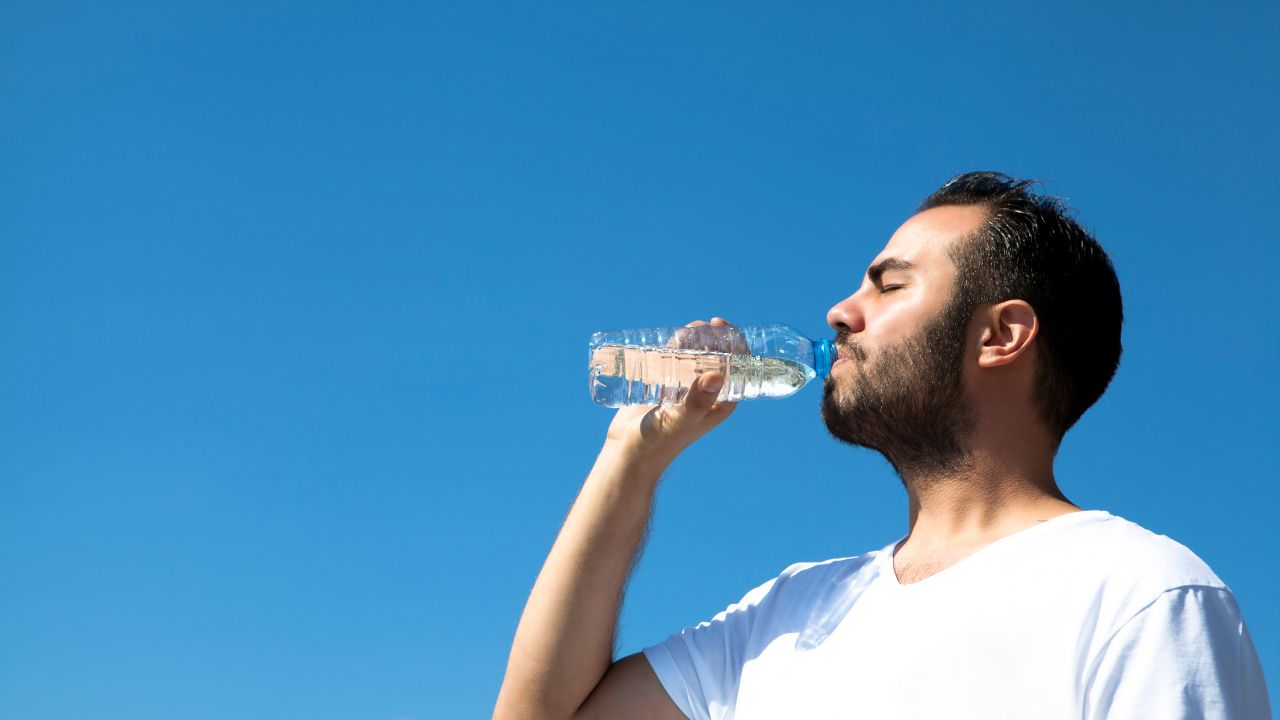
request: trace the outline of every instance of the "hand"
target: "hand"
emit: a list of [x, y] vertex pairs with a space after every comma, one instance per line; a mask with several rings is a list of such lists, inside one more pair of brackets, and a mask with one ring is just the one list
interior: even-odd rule
[[[689, 445], [725, 420], [736, 408], [737, 403], [717, 403], [716, 399], [726, 379], [721, 372], [710, 371], [695, 378], [681, 402], [656, 406], [628, 406], [619, 409], [609, 427], [605, 445], [615, 444], [637, 460], [660, 464], [664, 467]], [[735, 332], [731, 337], [732, 351], [745, 351], [745, 342]], [[694, 330], [683, 338], [677, 334], [677, 340], [682, 346], [699, 335]], [[727, 320], [716, 317], [708, 325], [732, 327]], [[695, 328], [707, 326], [708, 322], [696, 321], [684, 327]]]

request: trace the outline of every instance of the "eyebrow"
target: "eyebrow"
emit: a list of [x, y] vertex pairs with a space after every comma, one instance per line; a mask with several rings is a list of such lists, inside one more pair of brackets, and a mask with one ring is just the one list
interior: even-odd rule
[[910, 262], [897, 258], [889, 257], [869, 267], [866, 272], [867, 277], [874, 283], [879, 284], [881, 277], [885, 272], [894, 271], [906, 271], [913, 270], [914, 266]]

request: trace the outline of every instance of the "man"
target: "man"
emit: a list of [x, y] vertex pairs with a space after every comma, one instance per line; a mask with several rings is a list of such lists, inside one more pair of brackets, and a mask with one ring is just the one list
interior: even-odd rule
[[996, 173], [969, 173], [947, 183], [896, 231], [855, 292], [827, 314], [841, 352], [824, 387], [823, 418], [836, 439], [879, 451], [891, 462], [909, 492], [909, 533], [900, 541], [858, 557], [793, 565], [709, 621], [614, 663], [611, 654], [622, 589], [643, 536], [659, 475], [684, 448], [732, 414], [734, 405], [714, 402], [724, 378], [712, 372], [700, 376], [680, 405], [622, 408], [534, 586], [516, 634], [495, 718], [735, 718], [1268, 718], [1269, 705], [1258, 660], [1231, 592], [1189, 549], [1103, 511], [1081, 511], [1056, 487], [1052, 461], [1064, 434], [1102, 394], [1119, 364], [1122, 311], [1118, 280], [1104, 251], [1054, 199], [1036, 196], [1026, 183]]

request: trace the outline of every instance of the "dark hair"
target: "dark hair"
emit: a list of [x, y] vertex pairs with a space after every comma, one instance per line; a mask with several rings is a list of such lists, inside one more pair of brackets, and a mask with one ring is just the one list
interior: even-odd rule
[[953, 302], [959, 303], [967, 320], [979, 305], [1019, 298], [1031, 304], [1039, 321], [1037, 368], [1033, 397], [1047, 426], [1059, 439], [1102, 395], [1117, 370], [1121, 353], [1122, 302], [1118, 279], [1105, 250], [1071, 215], [1062, 200], [1029, 192], [1036, 180], [1018, 180], [997, 172], [971, 172], [953, 178], [919, 204], [918, 212], [940, 206], [981, 206], [989, 215], [978, 231], [948, 249], [956, 268], [958, 281]]

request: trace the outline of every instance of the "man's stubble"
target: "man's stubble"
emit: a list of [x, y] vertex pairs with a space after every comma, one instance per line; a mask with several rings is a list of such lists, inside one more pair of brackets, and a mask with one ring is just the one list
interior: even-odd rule
[[965, 332], [970, 312], [955, 299], [917, 334], [895, 345], [886, 346], [872, 356], [846, 332], [838, 333], [836, 341], [846, 352], [855, 367], [838, 382], [829, 375], [825, 382], [821, 415], [831, 435], [840, 441], [880, 452], [894, 467], [901, 478], [907, 472], [921, 477], [962, 470], [968, 459], [962, 441], [975, 425], [975, 413], [963, 386], [963, 357]]

